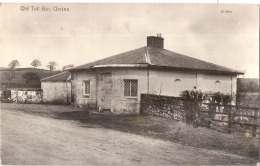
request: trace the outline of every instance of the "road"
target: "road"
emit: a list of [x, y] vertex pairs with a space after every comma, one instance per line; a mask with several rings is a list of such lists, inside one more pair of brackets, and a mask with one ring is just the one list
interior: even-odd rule
[[146, 165], [144, 164], [154, 165], [201, 164], [205, 165], [220, 164], [249, 164], [256, 163], [252, 159], [216, 151], [194, 148], [166, 141], [146, 137], [97, 127], [93, 128], [85, 126], [76, 121], [60, 120], [39, 116], [27, 114], [20, 111], [1, 109], [1, 156], [2, 164], [37, 165], [37, 164], [46, 165], [83, 165]]

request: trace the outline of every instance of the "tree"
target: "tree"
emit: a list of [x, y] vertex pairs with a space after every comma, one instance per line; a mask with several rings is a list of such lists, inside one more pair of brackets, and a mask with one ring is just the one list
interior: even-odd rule
[[68, 68], [74, 67], [74, 65], [72, 64], [68, 64], [70, 65], [66, 65], [62, 67], [62, 69], [63, 71]]
[[26, 84], [30, 87], [35, 87], [40, 86], [40, 79], [37, 74], [38, 73], [32, 72], [27, 72], [21, 76], [25, 79], [26, 79]]
[[34, 59], [31, 63], [30, 65], [34, 67], [34, 68], [38, 68], [36, 67], [41, 66], [41, 62], [37, 59]]
[[7, 71], [9, 72], [5, 72], [5, 77], [8, 82], [9, 86], [11, 82], [15, 77], [15, 75], [14, 71]]
[[20, 66], [20, 64], [18, 60], [14, 60], [10, 62], [8, 66], [13, 69], [17, 66]]
[[50, 61], [46, 67], [47, 67], [51, 70], [49, 71], [54, 71], [52, 70], [56, 69], [57, 63], [53, 61], [51, 61], [51, 63]]

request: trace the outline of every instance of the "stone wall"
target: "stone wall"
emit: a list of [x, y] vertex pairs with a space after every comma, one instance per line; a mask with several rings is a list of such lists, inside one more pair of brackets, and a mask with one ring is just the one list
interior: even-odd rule
[[171, 117], [177, 120], [184, 120], [185, 118], [185, 112], [183, 108], [183, 103], [182, 98], [178, 97], [172, 97], [159, 95], [145, 94], [141, 94], [141, 113], [145, 115], [152, 115], [164, 117]]
[[71, 83], [69, 82], [42, 82], [41, 85], [41, 87], [43, 91], [43, 102], [47, 103], [60, 104], [65, 103], [63, 104], [70, 103], [71, 101]]
[[[75, 97], [74, 104], [78, 106], [83, 107], [87, 109], [105, 110], [109, 110], [116, 114], [138, 114], [140, 110], [140, 93], [147, 93], [147, 71], [143, 70], [135, 69], [100, 69], [93, 71], [82, 71], [72, 72], [72, 93]], [[138, 80], [138, 93], [137, 97], [130, 97], [124, 96], [124, 79]], [[83, 95], [84, 87], [83, 83], [85, 79], [90, 81], [90, 95], [86, 97]]]
[[[35, 90], [31, 89], [8, 89], [5, 91], [10, 91], [11, 95], [11, 97], [7, 99], [6, 97], [6, 99], [12, 102], [25, 103], [42, 103], [42, 90], [40, 89]], [[3, 95], [4, 91], [1, 91], [0, 93], [2, 93], [1, 99], [5, 100]]]
[[[152, 94], [158, 94], [168, 96], [172, 96], [179, 97], [180, 93], [185, 90], [192, 90], [196, 88], [196, 90], [200, 90], [204, 92], [209, 91], [215, 92], [219, 91], [222, 93], [236, 93], [237, 84], [237, 80], [236, 76], [207, 74], [201, 74], [193, 72], [174, 71], [160, 70], [150, 70], [149, 73], [149, 93]], [[219, 86], [216, 85], [216, 82], [219, 82]]]
[[17, 102], [20, 103], [42, 103], [42, 94], [43, 96], [42, 90], [18, 90], [17, 95]]
[[[140, 96], [144, 93], [155, 94], [178, 97], [183, 90], [190, 90], [195, 89], [203, 91], [218, 91], [215, 86], [216, 81], [220, 82], [219, 91], [225, 93], [236, 92], [236, 79], [231, 76], [219, 75], [213, 75], [199, 74], [192, 72], [171, 71], [165, 70], [161, 70], [137, 68], [97, 68], [97, 69], [89, 70], [75, 71], [71, 72], [72, 78], [72, 99], [74, 104], [80, 107], [83, 107], [87, 109], [93, 109], [100, 110], [105, 109], [117, 114], [138, 114], [140, 110]], [[124, 95], [124, 80], [138, 80], [138, 87], [137, 96], [131, 97]], [[84, 81], [90, 81], [90, 94], [87, 96], [83, 94], [84, 90]]]

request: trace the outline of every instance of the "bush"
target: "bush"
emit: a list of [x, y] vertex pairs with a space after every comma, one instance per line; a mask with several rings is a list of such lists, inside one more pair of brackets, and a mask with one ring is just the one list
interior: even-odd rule
[[235, 101], [235, 94], [226, 94], [219, 92], [213, 92], [209, 91], [207, 92], [203, 92], [196, 90], [184, 90], [186, 91], [182, 91], [180, 95], [184, 100], [189, 101], [194, 101], [210, 103], [222, 104], [227, 105], [232, 103], [232, 101]]
[[184, 103], [183, 104], [186, 116], [185, 118], [186, 120], [186, 124], [189, 125], [205, 125], [210, 126], [210, 118], [201, 113], [200, 111], [202, 108], [202, 103], [211, 103], [222, 104], [227, 105], [232, 104], [235, 95], [220, 93], [222, 92], [203, 92], [196, 90], [186, 90], [181, 92], [180, 96], [184, 99]]
[[188, 101], [197, 101], [201, 102], [205, 100], [206, 98], [205, 92], [204, 94], [203, 92], [196, 90], [184, 90], [186, 91], [182, 91], [180, 95], [182, 98]]

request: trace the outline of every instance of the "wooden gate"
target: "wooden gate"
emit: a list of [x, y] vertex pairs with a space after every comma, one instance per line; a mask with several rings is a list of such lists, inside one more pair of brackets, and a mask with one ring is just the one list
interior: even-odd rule
[[238, 125], [247, 130], [246, 132], [252, 133], [254, 137], [257, 134], [259, 134], [259, 108], [255, 107], [251, 107], [232, 105], [228, 105], [209, 103], [203, 103], [209, 108], [200, 110], [201, 113], [206, 113], [211, 120], [215, 122], [218, 122], [226, 124], [228, 128], [228, 132], [231, 133], [233, 125]]

